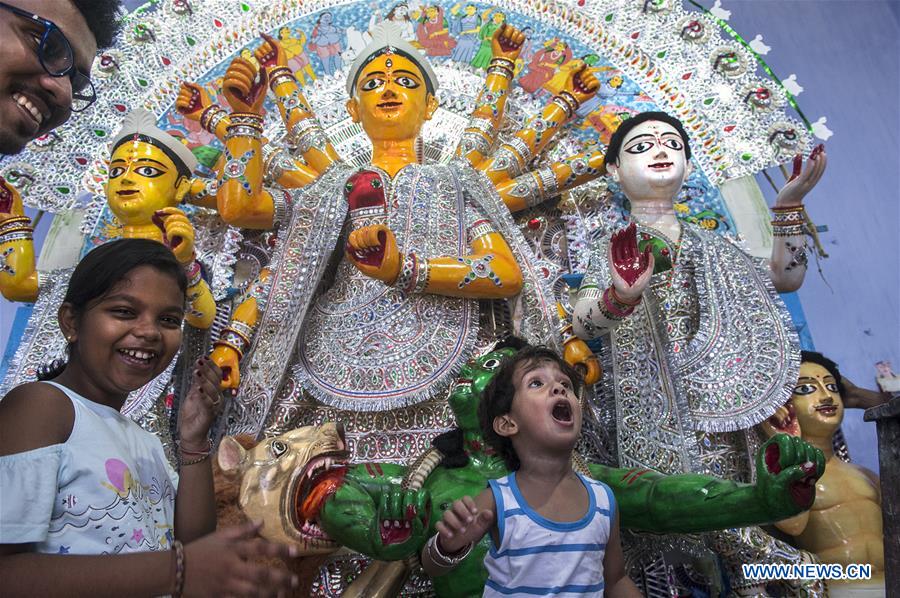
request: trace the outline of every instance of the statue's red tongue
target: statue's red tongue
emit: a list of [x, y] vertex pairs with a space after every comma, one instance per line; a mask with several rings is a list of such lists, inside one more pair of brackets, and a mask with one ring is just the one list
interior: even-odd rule
[[327, 498], [333, 494], [341, 487], [346, 471], [346, 467], [337, 467], [327, 471], [317, 478], [315, 484], [300, 506], [300, 514], [302, 518], [308, 521], [313, 521], [317, 518], [322, 506]]

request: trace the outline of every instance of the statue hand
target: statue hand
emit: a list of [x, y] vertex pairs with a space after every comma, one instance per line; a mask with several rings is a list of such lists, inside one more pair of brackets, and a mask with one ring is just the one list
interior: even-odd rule
[[261, 32], [260, 35], [265, 40], [263, 44], [258, 47], [254, 54], [259, 64], [268, 71], [276, 67], [282, 67], [287, 66], [287, 58], [286, 53], [278, 40], [266, 34]]
[[520, 30], [504, 22], [494, 33], [491, 40], [492, 54], [493, 58], [503, 58], [514, 61], [518, 58], [525, 40], [525, 36]]
[[226, 71], [223, 86], [223, 93], [233, 110], [240, 112], [250, 112], [256, 114], [261, 114], [262, 106], [265, 100], [268, 81], [266, 69], [259, 70], [252, 62], [241, 57], [236, 57]]
[[176, 101], [176, 110], [186, 118], [195, 121], [199, 121], [202, 112], [213, 103], [209, 95], [205, 90], [195, 83], [189, 82], [182, 82]]
[[565, 361], [575, 368], [582, 376], [586, 385], [592, 385], [599, 381], [602, 371], [596, 356], [582, 339], [574, 337], [564, 344], [564, 350], [563, 354]]
[[825, 460], [822, 451], [799, 438], [782, 434], [777, 434], [763, 445], [757, 455], [757, 496], [769, 507], [773, 520], [779, 520], [796, 514], [811, 507], [815, 498], [815, 482], [825, 472]]
[[761, 422], [760, 426], [766, 436], [770, 438], [777, 434], [782, 433], [799, 437], [801, 434], [799, 423], [797, 419], [793, 404], [789, 402], [785, 405], [778, 408], [774, 414], [766, 420]]
[[233, 348], [220, 345], [216, 345], [209, 357], [221, 371], [222, 378], [219, 386], [221, 390], [232, 389], [237, 389], [240, 383], [239, 355]]
[[396, 239], [392, 231], [385, 225], [364, 226], [350, 234], [346, 247], [346, 254], [348, 258], [359, 270], [368, 276], [382, 281], [389, 285], [395, 283], [400, 271], [400, 257], [397, 247]]
[[189, 219], [179, 208], [167, 207], [155, 212], [151, 221], [163, 232], [163, 243], [171, 249], [179, 263], [186, 265], [191, 263], [194, 258], [194, 229]]
[[610, 242], [608, 258], [613, 285], [618, 296], [627, 301], [636, 301], [642, 294], [652, 276], [655, 262], [649, 245], [642, 253], [638, 248], [636, 234], [636, 226], [632, 223], [623, 230], [618, 231], [613, 234]]
[[823, 145], [819, 144], [811, 152], [805, 168], [803, 168], [802, 156], [798, 154], [793, 160], [793, 169], [792, 174], [788, 181], [779, 192], [776, 199], [775, 207], [793, 207], [802, 205], [804, 197], [814, 188], [822, 176], [827, 166], [827, 157]]
[[370, 556], [383, 560], [396, 560], [401, 559], [415, 552], [424, 541], [430, 515], [431, 499], [429, 490], [413, 490], [403, 489], [398, 486], [385, 486], [380, 495], [374, 523], [369, 529], [373, 536], [371, 544], [378, 553]]
[[441, 553], [449, 555], [460, 551], [472, 542], [477, 542], [487, 533], [494, 521], [494, 514], [487, 509], [479, 510], [473, 498], [469, 496], [463, 496], [462, 498], [454, 501], [450, 507], [444, 511], [442, 519], [434, 525], [439, 535], [438, 540]]
[[23, 203], [20, 195], [17, 189], [0, 176], [0, 224], [12, 218], [25, 216]]
[[594, 74], [589, 71], [587, 65], [583, 66], [575, 70], [569, 77], [563, 90], [569, 92], [580, 104], [590, 99], [595, 95], [601, 85]]

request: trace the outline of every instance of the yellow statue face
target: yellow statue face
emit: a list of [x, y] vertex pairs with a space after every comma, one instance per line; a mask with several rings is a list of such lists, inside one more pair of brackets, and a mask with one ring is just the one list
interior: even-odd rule
[[493, 14], [493, 22], [498, 25], [502, 24], [503, 23], [505, 19], [505, 15], [502, 13], [498, 12]]
[[844, 408], [834, 377], [821, 365], [809, 362], [805, 362], [801, 364], [798, 380], [791, 398], [802, 434], [823, 437], [829, 436], [835, 431], [842, 421]]
[[109, 206], [119, 221], [126, 225], [149, 225], [155, 212], [163, 208], [176, 206], [189, 188], [190, 180], [179, 174], [173, 161], [158, 147], [142, 141], [124, 142], [112, 153], [106, 195]]
[[346, 464], [348, 456], [342, 430], [335, 423], [327, 423], [320, 426], [308, 426], [295, 429], [274, 438], [267, 438], [248, 451], [230, 436], [222, 439], [217, 458], [220, 467], [227, 476], [240, 476], [239, 507], [250, 520], [265, 522], [260, 534], [271, 541], [297, 545], [304, 555], [329, 553], [338, 548], [337, 544], [327, 538], [314, 522], [303, 517], [303, 505], [309, 499], [317, 499], [323, 487], [335, 483], [335, 477]]
[[430, 6], [425, 9], [425, 16], [429, 19], [434, 20], [438, 15], [438, 8], [435, 6]]
[[477, 9], [475, 6], [470, 4], [465, 7], [465, 14], [469, 16], [471, 16], [475, 14]]
[[347, 102], [348, 112], [355, 122], [359, 122], [369, 137], [374, 140], [406, 140], [416, 138], [424, 122], [430, 118], [437, 107], [437, 101], [427, 90], [425, 77], [417, 65], [405, 57], [395, 54], [384, 54], [371, 61], [361, 72], [356, 83], [354, 97]]

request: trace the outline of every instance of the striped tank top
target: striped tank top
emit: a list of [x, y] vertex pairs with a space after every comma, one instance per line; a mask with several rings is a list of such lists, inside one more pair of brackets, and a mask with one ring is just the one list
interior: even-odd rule
[[603, 560], [615, 510], [614, 497], [609, 487], [600, 482], [578, 475], [589, 494], [589, 507], [582, 519], [572, 522], [556, 522], [544, 518], [527, 504], [519, 489], [514, 472], [506, 477], [489, 481], [496, 507], [500, 546], [492, 545], [484, 563], [489, 575], [483, 597], [534, 596], [602, 596], [604, 591]]

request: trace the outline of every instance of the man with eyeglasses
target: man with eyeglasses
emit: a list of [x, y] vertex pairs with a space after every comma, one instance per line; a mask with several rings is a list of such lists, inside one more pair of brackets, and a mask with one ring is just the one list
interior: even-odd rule
[[90, 77], [90, 71], [96, 51], [110, 46], [119, 26], [117, 16], [120, 0], [15, 0], [11, 2], [0, 2], [0, 155], [19, 153], [29, 141], [46, 133], [67, 121], [73, 111], [83, 111], [97, 99]]

